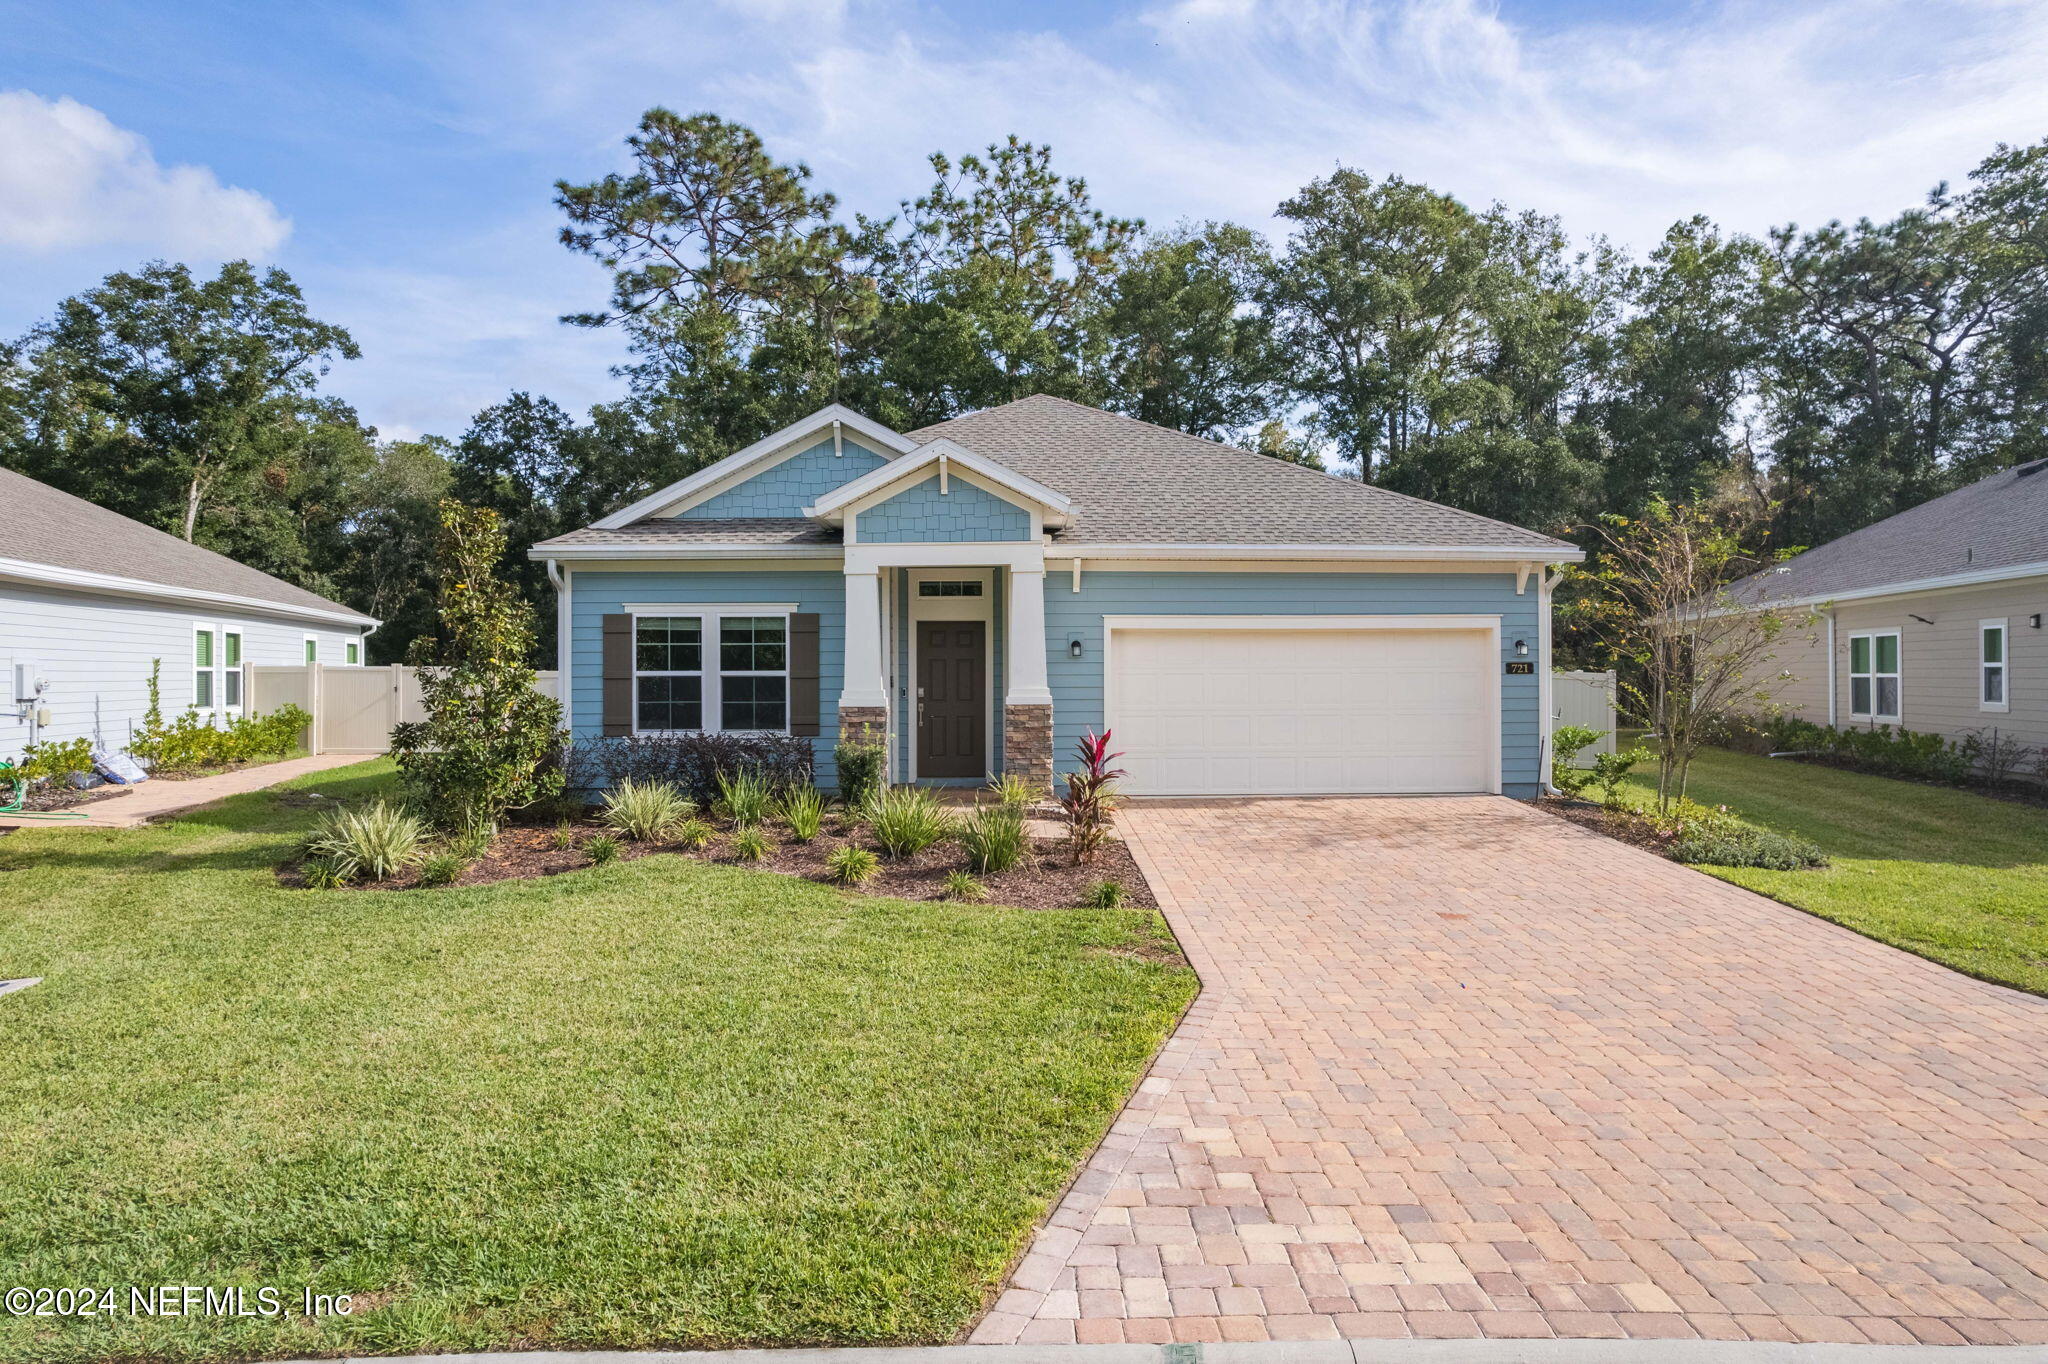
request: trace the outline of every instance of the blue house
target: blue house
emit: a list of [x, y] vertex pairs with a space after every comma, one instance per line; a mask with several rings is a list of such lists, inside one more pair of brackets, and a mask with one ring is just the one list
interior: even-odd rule
[[1215, 795], [1491, 792], [1535, 796], [1548, 764], [1551, 570], [1583, 556], [1565, 541], [1048, 396], [1033, 396], [905, 434], [831, 406], [591, 525], [533, 547], [558, 588], [563, 694], [577, 736], [629, 736], [681, 731], [774, 731], [816, 737], [820, 781], [832, 781], [831, 749], [839, 734], [862, 729], [888, 740], [892, 781], [975, 785], [999, 770], [1044, 783], [1084, 731], [1112, 728], [1132, 794]]

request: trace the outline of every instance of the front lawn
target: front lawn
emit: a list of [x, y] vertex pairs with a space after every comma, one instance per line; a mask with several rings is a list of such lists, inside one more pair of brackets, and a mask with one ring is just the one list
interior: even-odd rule
[[184, 1359], [490, 1349], [944, 1342], [973, 1320], [1012, 1256], [1104, 1129], [1195, 988], [1191, 971], [1159, 959], [1163, 927], [1151, 911], [1028, 911], [853, 897], [802, 880], [658, 856], [548, 878], [445, 891], [313, 892], [280, 887], [272, 873], [323, 796], [365, 797], [390, 782], [387, 762], [320, 774], [149, 830], [21, 832], [0, 840], [0, 976], [46, 977], [0, 1004], [0, 1286], [120, 1286], [177, 1284], [354, 1293], [365, 1311], [322, 1320], [0, 1318], [0, 1359]]
[[[1692, 765], [1689, 795], [1706, 804], [1724, 804], [1754, 823], [1813, 839], [1832, 859], [1826, 869], [1786, 872], [1706, 866], [1702, 870], [1970, 974], [2041, 994], [2048, 994], [2048, 810], [1932, 786], [1707, 748]], [[1645, 769], [1630, 778], [1636, 798], [1646, 802], [1654, 790], [1654, 773]]]

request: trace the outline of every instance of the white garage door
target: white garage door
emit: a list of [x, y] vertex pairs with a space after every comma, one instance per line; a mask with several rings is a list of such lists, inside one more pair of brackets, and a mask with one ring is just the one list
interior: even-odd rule
[[1118, 629], [1111, 636], [1108, 716], [1133, 794], [1331, 794], [1476, 792], [1491, 790], [1497, 737], [1490, 635], [1470, 629]]

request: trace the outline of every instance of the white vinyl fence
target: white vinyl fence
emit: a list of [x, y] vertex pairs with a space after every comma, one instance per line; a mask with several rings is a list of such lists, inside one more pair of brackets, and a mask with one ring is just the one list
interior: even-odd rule
[[1615, 752], [1616, 706], [1616, 677], [1614, 672], [1564, 671], [1554, 672], [1552, 689], [1554, 726], [1581, 725], [1597, 731], [1602, 738], [1579, 753], [1579, 765], [1590, 766], [1594, 756]]
[[[245, 668], [244, 694], [253, 713], [262, 713], [286, 704], [297, 704], [315, 716], [304, 743], [311, 753], [380, 754], [387, 751], [393, 726], [425, 719], [416, 669], [403, 665], [359, 667], [315, 665], [250, 665]], [[550, 669], [536, 674], [536, 689], [550, 696], [558, 696], [559, 675]]]

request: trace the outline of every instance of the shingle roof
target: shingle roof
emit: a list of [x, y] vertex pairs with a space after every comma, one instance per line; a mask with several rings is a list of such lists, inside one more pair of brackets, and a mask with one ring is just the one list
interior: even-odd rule
[[0, 469], [0, 557], [47, 567], [135, 580], [164, 587], [250, 598], [290, 608], [344, 614], [372, 624], [373, 618], [268, 574], [10, 470]]
[[1782, 565], [1739, 581], [1729, 590], [1741, 601], [1818, 599], [1935, 578], [2039, 563], [2048, 574], [2048, 459], [1998, 473], [1796, 556]]
[[1035, 395], [907, 433], [922, 443], [943, 437], [1068, 495], [1076, 505], [1073, 520], [1058, 540], [1085, 544], [1410, 545], [1428, 547], [1487, 546], [1545, 551], [1574, 549], [1565, 542], [1501, 522], [1046, 395]]
[[839, 532], [806, 518], [762, 518], [682, 519], [648, 518], [618, 529], [583, 528], [537, 544], [535, 549], [581, 546], [649, 546], [691, 544], [758, 544], [765, 545], [840, 544]]

